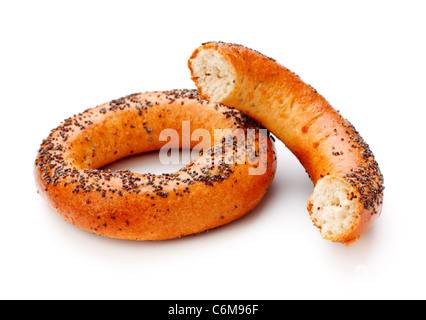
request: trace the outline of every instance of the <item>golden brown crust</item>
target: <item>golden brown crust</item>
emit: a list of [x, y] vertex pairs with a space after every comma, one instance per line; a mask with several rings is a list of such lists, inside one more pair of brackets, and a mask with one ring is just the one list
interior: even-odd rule
[[[314, 184], [324, 177], [329, 176], [343, 181], [351, 191], [350, 196], [358, 202], [359, 216], [351, 229], [345, 234], [337, 238], [328, 239], [348, 244], [359, 238], [372, 224], [381, 213], [383, 196], [383, 177], [369, 147], [351, 124], [345, 119], [313, 88], [305, 83], [296, 75], [272, 59], [252, 50], [240, 45], [218, 42], [209, 42], [196, 49], [188, 61], [193, 80], [197, 86], [203, 99], [208, 99], [194, 74], [191, 63], [202, 50], [213, 49], [220, 53], [234, 69], [236, 80], [232, 92], [219, 102], [242, 111], [260, 123], [280, 139], [297, 157], [308, 173]], [[311, 199], [308, 203], [308, 211], [312, 213]]]
[[[100, 168], [114, 161], [131, 155], [160, 149], [166, 142], [159, 139], [160, 132], [164, 129], [172, 128], [178, 131], [181, 145], [183, 140], [182, 131], [182, 121], [190, 121], [192, 131], [198, 128], [208, 129], [213, 135], [213, 129], [257, 128], [261, 127], [243, 114], [234, 109], [200, 100], [196, 90], [175, 90], [164, 92], [152, 92], [131, 95], [96, 107], [66, 120], [43, 141], [35, 163], [35, 178], [38, 191], [47, 201], [51, 208], [75, 226], [96, 234], [114, 238], [138, 240], [164, 240], [197, 233], [229, 223], [250, 211], [258, 204], [268, 189], [276, 170], [276, 161], [273, 142], [267, 137], [267, 148], [258, 150], [266, 153], [266, 162], [259, 162], [258, 166], [265, 166], [265, 173], [261, 175], [251, 175], [248, 170], [256, 165], [249, 162], [230, 164], [215, 159], [215, 148], [207, 150], [187, 166], [176, 173], [159, 175], [134, 173], [129, 171], [105, 171]], [[199, 142], [191, 142], [192, 149]], [[259, 145], [258, 134], [255, 143]]]

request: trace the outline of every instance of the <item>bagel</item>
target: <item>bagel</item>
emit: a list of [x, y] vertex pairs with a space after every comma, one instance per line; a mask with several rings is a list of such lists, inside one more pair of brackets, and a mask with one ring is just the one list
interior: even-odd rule
[[306, 170], [314, 185], [314, 189], [307, 206], [311, 219], [320, 230], [322, 237], [328, 240], [349, 244], [358, 239], [373, 223], [381, 213], [383, 201], [383, 176], [370, 148], [351, 123], [340, 115], [317, 91], [275, 60], [256, 51], [240, 45], [220, 42], [210, 42], [202, 45], [194, 51], [188, 62], [192, 79], [198, 88], [201, 98], [234, 107], [256, 120], [284, 143], [299, 160]]
[[[242, 216], [255, 208], [267, 191], [276, 171], [276, 157], [273, 142], [268, 134], [262, 143], [261, 126], [238, 110], [200, 100], [196, 90], [172, 90], [134, 94], [95, 107], [65, 120], [42, 143], [36, 158], [34, 171], [37, 189], [52, 209], [70, 223], [89, 232], [111, 238], [138, 240], [165, 240], [202, 232], [228, 223]], [[185, 147], [185, 139], [190, 140], [189, 147], [200, 151], [198, 157], [176, 173], [157, 175], [120, 171], [102, 170], [106, 165], [128, 156], [158, 150], [169, 144], [173, 147]], [[247, 145], [251, 141], [257, 154], [245, 153], [243, 159], [236, 146], [237, 136], [223, 136], [219, 143], [206, 150], [189, 137], [198, 128], [206, 130], [211, 134], [212, 143], [214, 130], [227, 129], [247, 133]], [[164, 129], [175, 129], [180, 141], [163, 139], [160, 135]], [[189, 121], [191, 126], [189, 133], [182, 129], [184, 121]], [[239, 157], [237, 162], [233, 157], [229, 162], [224, 157], [230, 155]], [[248, 128], [255, 131], [253, 135], [248, 135]], [[250, 170], [258, 170], [254, 175]]]

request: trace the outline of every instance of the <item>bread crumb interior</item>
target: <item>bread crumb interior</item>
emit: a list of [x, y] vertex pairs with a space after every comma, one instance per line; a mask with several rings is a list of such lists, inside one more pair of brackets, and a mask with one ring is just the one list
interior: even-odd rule
[[356, 196], [351, 192], [346, 184], [339, 180], [331, 177], [326, 177], [318, 181], [311, 198], [312, 208], [311, 220], [320, 228], [322, 236], [327, 239], [341, 236], [348, 232], [358, 216]]
[[203, 93], [209, 97], [211, 102], [221, 102], [226, 97], [227, 97], [234, 87], [235, 79], [235, 73], [232, 67], [220, 53], [213, 49], [206, 49], [199, 52], [197, 56], [191, 61], [192, 71], [193, 69], [193, 75], [196, 79], [198, 86], [201, 87]]

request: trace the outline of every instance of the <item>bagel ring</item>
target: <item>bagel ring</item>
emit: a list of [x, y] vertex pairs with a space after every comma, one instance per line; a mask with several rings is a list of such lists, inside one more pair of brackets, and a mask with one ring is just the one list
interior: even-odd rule
[[308, 211], [313, 222], [320, 230], [323, 237], [334, 242], [351, 243], [360, 237], [373, 223], [381, 213], [383, 198], [383, 177], [375, 158], [369, 147], [350, 122], [344, 118], [313, 88], [305, 83], [296, 75], [272, 59], [244, 46], [220, 42], [212, 42], [204, 44], [195, 50], [188, 62], [192, 78], [199, 90], [201, 98], [233, 107], [245, 113], [256, 120], [278, 138], [294, 153], [306, 170], [315, 185], [314, 190], [308, 202]]
[[[139, 240], [164, 240], [202, 232], [228, 223], [246, 214], [260, 202], [268, 189], [276, 171], [276, 157], [273, 142], [267, 133], [262, 143], [261, 126], [241, 112], [229, 107], [200, 100], [196, 90], [173, 90], [162, 92], [150, 92], [130, 95], [93, 108], [67, 119], [42, 142], [35, 163], [35, 178], [38, 191], [47, 201], [51, 208], [73, 225], [92, 233], [113, 238]], [[201, 146], [188, 137], [198, 128], [207, 130], [213, 139], [215, 130], [220, 129], [242, 130], [255, 148], [256, 154], [245, 153], [242, 158], [236, 146], [237, 137], [222, 137], [221, 142], [206, 150], [202, 149], [199, 156], [178, 172], [160, 175], [135, 173], [128, 171], [106, 171], [101, 168], [115, 161], [131, 155], [158, 150], [166, 145], [166, 139], [161, 139], [161, 131], [174, 128], [180, 139], [173, 147], [182, 147], [186, 137], [190, 142], [190, 149]], [[191, 132], [184, 133], [183, 124], [186, 120], [190, 122]], [[256, 132], [249, 139], [248, 129], [252, 129]], [[235, 156], [226, 162], [224, 156]]]

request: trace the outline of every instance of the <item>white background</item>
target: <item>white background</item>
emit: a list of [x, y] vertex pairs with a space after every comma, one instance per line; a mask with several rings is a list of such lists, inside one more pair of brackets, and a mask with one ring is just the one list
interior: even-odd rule
[[[179, 1], [105, 1], [1, 1], [0, 6], [0, 90], [1, 119], [0, 242], [0, 298], [5, 299], [424, 299], [426, 282], [424, 180], [425, 143], [424, 116], [426, 89], [425, 37], [426, 29], [424, 1]], [[204, 234], [163, 242], [133, 242], [103, 238], [77, 229], [52, 212], [36, 191], [32, 171], [37, 150], [43, 138], [64, 119], [88, 108], [134, 92], [180, 88], [194, 88], [187, 66], [187, 58], [201, 42], [219, 40], [243, 44], [276, 59], [318, 90], [337, 109], [352, 122], [371, 147], [384, 174], [386, 185], [384, 207], [380, 220], [359, 241], [348, 247], [323, 240], [307, 215], [306, 202], [313, 188], [303, 168], [289, 151], [278, 141], [278, 171], [268, 194], [255, 210], [236, 222]], [[114, 165], [120, 168], [144, 172], [175, 171], [159, 166], [157, 154], [138, 156]]]

